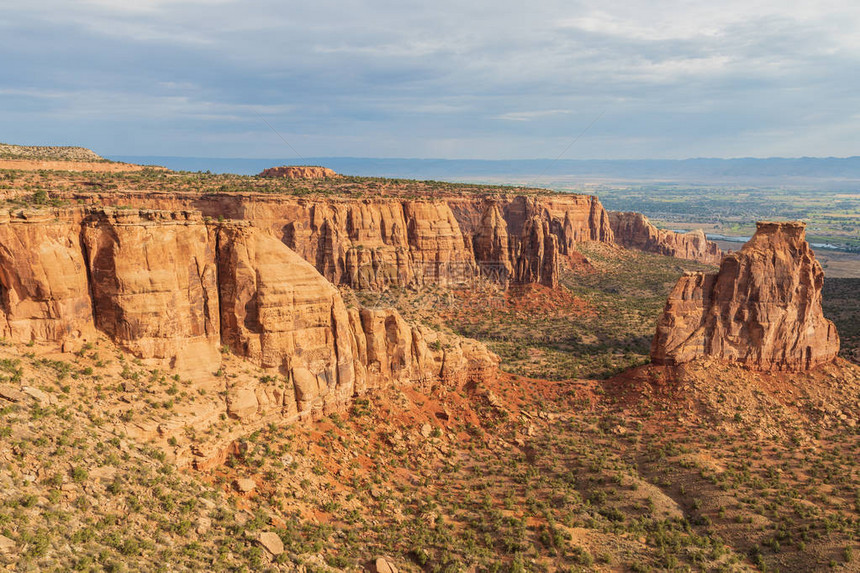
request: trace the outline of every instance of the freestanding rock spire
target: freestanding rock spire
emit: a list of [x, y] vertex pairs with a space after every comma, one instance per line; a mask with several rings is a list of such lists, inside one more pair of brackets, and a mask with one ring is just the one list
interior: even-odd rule
[[823, 317], [821, 300], [824, 273], [805, 239], [805, 224], [801, 222], [759, 222], [754, 236], [737, 252], [723, 257], [718, 274], [688, 273], [681, 277], [669, 297], [652, 344], [651, 355], [653, 363], [671, 365], [685, 362], [705, 355], [736, 362], [760, 370], [806, 370], [835, 359], [839, 349], [839, 339], [834, 324]]

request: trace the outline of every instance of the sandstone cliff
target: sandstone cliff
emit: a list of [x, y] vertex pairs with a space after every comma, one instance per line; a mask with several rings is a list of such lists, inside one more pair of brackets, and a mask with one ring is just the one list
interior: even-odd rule
[[315, 408], [333, 410], [353, 396], [355, 388], [355, 370], [352, 337], [346, 309], [338, 291], [309, 264], [279, 241], [250, 226], [233, 224], [220, 227], [217, 231], [219, 280], [221, 291], [222, 338], [235, 354], [248, 358], [262, 367], [276, 369], [285, 375], [286, 389], [275, 396], [262, 397], [260, 387], [236, 389], [230, 394], [231, 412], [240, 417], [253, 413], [268, 403], [292, 415]]
[[822, 316], [821, 299], [824, 273], [805, 239], [805, 225], [801, 223], [766, 223], [758, 223], [755, 235], [740, 251], [724, 257], [717, 274], [689, 273], [680, 279], [670, 295], [653, 340], [651, 354], [653, 363], [673, 365], [689, 361], [699, 356], [712, 356], [760, 370], [806, 370], [833, 360], [839, 351], [839, 339], [834, 325]]
[[60, 342], [93, 334], [92, 308], [87, 277], [87, 271], [80, 240], [80, 227], [75, 218], [60, 219], [57, 212], [24, 212], [12, 219], [7, 215], [0, 219], [0, 337], [25, 342], [36, 340]]
[[349, 313], [351, 326], [356, 340], [358, 363], [366, 365], [366, 371], [356, 376], [360, 388], [378, 388], [406, 382], [425, 385], [440, 381], [459, 387], [470, 381], [479, 381], [493, 374], [498, 364], [498, 357], [491, 353], [479, 342], [439, 332], [423, 326], [411, 326], [392, 309], [351, 309]]
[[703, 232], [698, 230], [687, 233], [680, 233], [656, 228], [643, 214], [631, 212], [609, 212], [609, 218], [616, 242], [623, 247], [669, 256], [697, 261], [707, 264], [719, 265], [722, 255], [721, 251], [717, 244], [707, 240]]
[[534, 283], [552, 287], [557, 286], [559, 265], [563, 257], [575, 258], [577, 244], [590, 241], [610, 243], [614, 240], [608, 216], [596, 197], [581, 195], [561, 195], [532, 197], [522, 196], [485, 198], [479, 202], [470, 198], [450, 199], [448, 203], [469, 242], [477, 265], [485, 275], [502, 278], [514, 283], [525, 284]]
[[334, 284], [362, 288], [379, 288], [389, 285], [407, 286], [428, 283], [447, 285], [461, 284], [480, 273], [501, 282], [557, 284], [559, 261], [576, 254], [576, 245], [585, 241], [614, 242], [609, 217], [596, 197], [581, 195], [518, 196], [495, 195], [456, 196], [419, 199], [386, 198], [366, 199], [278, 196], [262, 193], [161, 193], [72, 194], [73, 199], [117, 206], [139, 206], [167, 210], [198, 210], [207, 217], [250, 221], [269, 230]]
[[198, 213], [190, 212], [169, 213], [148, 211], [112, 210], [92, 212], [83, 223], [83, 239], [89, 271], [95, 326], [119, 344], [140, 357], [166, 359], [181, 369], [207, 368], [218, 362], [219, 332], [215, 252], [211, 234]]
[[499, 360], [482, 345], [408, 324], [393, 310], [347, 309], [338, 291], [315, 268], [278, 240], [247, 224], [231, 223], [219, 226], [217, 233], [219, 278], [221, 293], [222, 338], [235, 354], [248, 358], [265, 368], [275, 368], [284, 374], [282, 382], [246, 385], [228, 390], [228, 406], [231, 414], [241, 418], [258, 416], [274, 410], [289, 416], [308, 416], [340, 409], [355, 395], [370, 389], [400, 384], [417, 384], [440, 382], [459, 384], [493, 374]]
[[266, 169], [259, 174], [259, 177], [272, 178], [301, 179], [326, 178], [337, 177], [337, 173], [328, 168], [317, 166], [280, 166]]
[[[103, 333], [139, 358], [159, 360], [181, 370], [210, 374], [219, 368], [222, 346], [272, 373], [260, 379], [226, 383], [226, 409], [231, 416], [245, 420], [272, 414], [289, 418], [306, 417], [343, 408], [358, 393], [392, 384], [461, 383], [493, 374], [499, 360], [481, 344], [408, 324], [393, 310], [347, 309], [338, 290], [311, 265], [277, 238], [245, 221], [207, 222], [198, 211], [160, 211], [105, 208], [60, 210], [42, 213], [23, 212], [0, 221], [0, 336], [15, 342], [80, 342]], [[412, 228], [417, 243], [426, 229]]]

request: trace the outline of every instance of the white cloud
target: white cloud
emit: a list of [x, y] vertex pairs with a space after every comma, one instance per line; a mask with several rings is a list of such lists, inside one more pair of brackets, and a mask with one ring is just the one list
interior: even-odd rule
[[[160, 151], [156, 126], [192, 120], [201, 140], [217, 141], [226, 146], [221, 155], [248, 151], [248, 142], [236, 135], [230, 148], [231, 125], [259, 122], [258, 113], [307, 142], [321, 155], [464, 154], [471, 156], [555, 156], [559, 146], [605, 108], [608, 112], [576, 148], [593, 156], [719, 155], [742, 149], [747, 155], [767, 155], [805, 148], [804, 155], [857, 153], [860, 131], [850, 131], [860, 79], [860, 3], [835, 0], [789, 4], [772, 0], [696, 0], [648, 1], [546, 0], [525, 4], [511, 0], [473, 1], [318, 0], [311, 2], [254, 1], [144, 0], [137, 2], [35, 0], [26, 4], [0, 0], [5, 15], [0, 50], [17, 54], [0, 69], [0, 129], [23, 130], [36, 114], [49, 115], [57, 130], [79, 128], [73, 118], [111, 118], [98, 130], [129, 129], [145, 122], [154, 135], [147, 144]], [[106, 130], [101, 137], [116, 141]]]
[[194, 6], [210, 8], [214, 6], [229, 4], [235, 2], [235, 0], [79, 0], [80, 4], [93, 7], [102, 12], [139, 15], [150, 14], [155, 14], [169, 7]]
[[552, 116], [570, 114], [571, 110], [565, 110], [555, 109], [553, 110], [544, 110], [524, 111], [510, 112], [494, 116], [493, 119], [496, 119], [510, 121], [530, 121], [534, 119], [538, 119]]

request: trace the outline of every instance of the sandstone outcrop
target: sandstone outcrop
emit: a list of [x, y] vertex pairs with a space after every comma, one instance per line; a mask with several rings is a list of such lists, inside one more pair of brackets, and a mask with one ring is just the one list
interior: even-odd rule
[[706, 264], [718, 265], [722, 257], [722, 252], [717, 244], [706, 239], [705, 235], [700, 229], [686, 233], [677, 233], [672, 231], [656, 228], [643, 214], [631, 212], [609, 212], [609, 218], [616, 242], [623, 247], [653, 253], [696, 261]]
[[[267, 230], [252, 226], [248, 221], [208, 221], [197, 211], [164, 211], [104, 208], [25, 212], [0, 220], [0, 335], [14, 342], [87, 340], [101, 332], [139, 358], [156, 359], [182, 371], [213, 373], [221, 367], [222, 347], [266, 370], [260, 378], [225, 379], [224, 405], [229, 416], [247, 421], [308, 418], [343, 409], [357, 394], [397, 384], [461, 384], [493, 375], [499, 360], [481, 344], [406, 323], [395, 310], [347, 309], [339, 291], [309, 263]], [[392, 235], [410, 235], [425, 253], [438, 252], [440, 257], [465, 251], [455, 223], [428, 214], [421, 219], [433, 223], [391, 230]]]
[[551, 233], [549, 222], [536, 216], [526, 220], [514, 257], [514, 279], [517, 283], [526, 284], [540, 284], [553, 288], [557, 286], [559, 271], [559, 262], [558, 258], [559, 246], [559, 241], [557, 236]]
[[221, 292], [222, 338], [235, 354], [248, 358], [263, 367], [275, 369], [284, 376], [270, 376], [259, 384], [229, 387], [228, 406], [230, 414], [243, 420], [278, 411], [288, 417], [306, 417], [341, 409], [352, 397], [368, 390], [400, 384], [421, 384], [439, 382], [459, 384], [493, 374], [499, 360], [481, 344], [436, 332], [424, 327], [408, 325], [395, 310], [347, 309], [338, 291], [316, 269], [281, 242], [261, 230], [240, 222], [221, 224], [217, 230], [219, 281]]
[[424, 384], [442, 382], [457, 386], [492, 375], [498, 365], [499, 359], [482, 344], [475, 341], [445, 334], [423, 326], [412, 326], [405, 322], [396, 311], [389, 309], [351, 309], [349, 316], [356, 343], [356, 357], [365, 370], [357, 375], [360, 392], [367, 388], [379, 388], [398, 383]]
[[303, 179], [313, 179], [338, 177], [337, 173], [328, 168], [317, 166], [281, 166], [266, 169], [259, 174], [259, 177], [270, 178]]
[[509, 254], [510, 240], [505, 219], [500, 204], [493, 202], [485, 206], [479, 222], [475, 227], [472, 233], [472, 248], [475, 260], [484, 265], [485, 271], [489, 274], [490, 270], [489, 265], [495, 263], [495, 276], [499, 282], [506, 283], [512, 275], [513, 269]]
[[575, 258], [578, 243], [592, 241], [612, 243], [613, 234], [607, 213], [595, 196], [577, 195], [518, 196], [514, 195], [483, 195], [412, 199], [395, 198], [349, 199], [334, 197], [280, 197], [269, 194], [114, 193], [73, 195], [74, 200], [89, 200], [114, 205], [144, 205], [154, 209], [177, 210], [196, 209], [208, 217], [252, 221], [259, 227], [266, 228], [312, 265], [332, 284], [375, 289], [389, 285], [410, 286], [429, 282], [449, 286], [462, 284], [480, 273], [501, 282], [557, 284], [558, 263], [566, 257]]
[[199, 213], [191, 212], [172, 213], [130, 210], [107, 210], [92, 213], [84, 223], [83, 240], [89, 269], [95, 325], [119, 344], [138, 356], [172, 360], [174, 366], [184, 369], [205, 368], [218, 363], [220, 342], [217, 275], [214, 242]]
[[285, 203], [273, 207], [270, 216], [277, 228], [283, 220], [291, 221], [282, 227], [284, 242], [316, 267], [329, 281], [361, 289], [376, 289], [391, 285], [408, 286], [428, 283], [450, 285], [473, 273], [476, 267], [474, 257], [451, 210], [446, 203], [434, 201], [363, 200], [348, 202], [302, 202], [297, 205]]
[[609, 243], [614, 239], [606, 212], [596, 197], [581, 195], [562, 195], [541, 197], [516, 196], [450, 199], [448, 203], [459, 223], [465, 238], [469, 241], [476, 265], [485, 276], [519, 284], [541, 284], [552, 287], [557, 286], [560, 261], [565, 257], [575, 257], [577, 244], [591, 241]]
[[418, 283], [446, 284], [450, 279], [458, 280], [460, 272], [473, 267], [475, 262], [473, 254], [467, 247], [461, 230], [453, 213], [447, 204], [427, 201], [410, 201], [403, 204], [403, 212], [407, 227], [406, 231], [411, 263]]
[[669, 297], [652, 344], [651, 356], [654, 363], [672, 365], [689, 361], [699, 356], [711, 356], [759, 370], [807, 370], [835, 359], [839, 349], [839, 340], [834, 324], [823, 317], [821, 300], [824, 273], [805, 239], [805, 224], [796, 222], [786, 223], [760, 222], [752, 239], [738, 252], [725, 256], [717, 274], [688, 273], [679, 280]]
[[222, 338], [235, 354], [248, 358], [265, 368], [273, 368], [284, 374], [284, 388], [267, 384], [251, 389], [235, 389], [231, 411], [241, 417], [250, 404], [254, 411], [268, 404], [282, 408], [288, 416], [315, 409], [331, 411], [349, 400], [355, 391], [355, 370], [352, 334], [346, 309], [338, 291], [308, 263], [278, 240], [248, 225], [230, 224], [218, 228], [218, 276], [221, 292], [221, 312]]
[[63, 342], [68, 339], [85, 338], [94, 334], [91, 303], [85, 262], [80, 241], [80, 228], [74, 218], [59, 219], [56, 212], [25, 212], [14, 217], [4, 216], [0, 221], [0, 337], [22, 342], [37, 341]]

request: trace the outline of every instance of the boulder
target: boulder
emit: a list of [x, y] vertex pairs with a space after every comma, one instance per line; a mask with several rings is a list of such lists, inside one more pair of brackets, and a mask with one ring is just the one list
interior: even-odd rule
[[274, 556], [281, 555], [285, 549], [282, 539], [275, 532], [261, 532], [258, 538], [258, 543], [270, 553]]
[[16, 552], [17, 546], [15, 542], [11, 539], [3, 535], [0, 535], [0, 554], [10, 554]]
[[238, 492], [243, 493], [249, 493], [255, 490], [256, 486], [256, 482], [252, 479], [248, 478], [239, 478], [234, 481], [234, 486]]
[[382, 556], [378, 556], [374, 559], [372, 568], [375, 573], [398, 573], [398, 569], [390, 559], [386, 557]]

